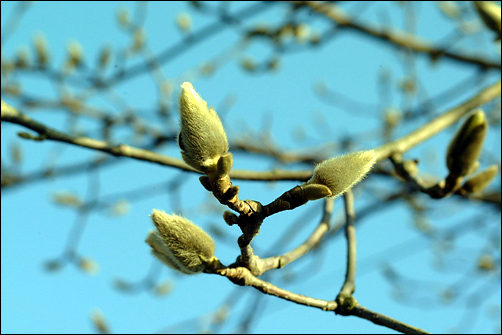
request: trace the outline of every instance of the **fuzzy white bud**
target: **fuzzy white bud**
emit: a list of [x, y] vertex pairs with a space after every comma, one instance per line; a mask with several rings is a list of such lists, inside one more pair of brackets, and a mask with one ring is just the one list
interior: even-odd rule
[[218, 116], [213, 108], [208, 108], [206, 101], [202, 99], [189, 82], [182, 83], [182, 91], [180, 97], [180, 102], [181, 130], [178, 139], [178, 141], [184, 161], [189, 165], [197, 170], [209, 175], [224, 175], [229, 171], [219, 171], [218, 166], [218, 162], [222, 156], [228, 157], [228, 144], [226, 135], [221, 122]]
[[369, 150], [367, 151], [363, 151], [351, 153], [326, 160], [318, 164], [315, 168], [312, 177], [306, 184], [309, 185], [318, 184], [326, 186], [332, 193], [326, 196], [339, 196], [362, 180], [370, 170], [376, 162], [376, 156], [374, 150]]
[[152, 247], [152, 254], [170, 267], [186, 274], [195, 274], [201, 272], [217, 258], [214, 257], [215, 247], [214, 242], [210, 236], [199, 227], [187, 219], [177, 215], [168, 215], [163, 211], [153, 210], [151, 218], [158, 231], [151, 231], [145, 241]]

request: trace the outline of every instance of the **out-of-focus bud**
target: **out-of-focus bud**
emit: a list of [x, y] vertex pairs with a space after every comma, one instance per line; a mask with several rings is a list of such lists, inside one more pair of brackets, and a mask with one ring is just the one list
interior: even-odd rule
[[177, 26], [180, 31], [184, 33], [188, 33], [191, 31], [192, 25], [192, 21], [191, 16], [187, 13], [179, 13], [176, 19]]
[[[324, 196], [338, 196], [342, 194], [347, 190], [362, 180], [376, 162], [376, 155], [372, 149], [367, 151], [363, 151], [351, 153], [326, 160], [317, 165], [310, 180], [305, 184], [309, 185], [318, 184], [326, 186], [331, 193]], [[314, 189], [309, 196], [315, 198]], [[318, 189], [320, 196], [325, 190]]]
[[146, 40], [147, 37], [145, 29], [141, 28], [135, 30], [132, 36], [133, 40], [131, 48], [134, 51], [139, 51], [144, 47]]
[[16, 56], [15, 65], [18, 68], [26, 69], [30, 66], [29, 53], [28, 48], [24, 46], [23, 46], [18, 49]]
[[488, 129], [488, 124], [483, 111], [477, 110], [470, 115], [451, 141], [447, 152], [446, 163], [451, 175], [461, 177], [466, 175], [472, 172], [482, 149], [484, 140]]
[[483, 171], [470, 178], [466, 181], [462, 187], [466, 192], [471, 193], [480, 192], [484, 190], [498, 174], [498, 165], [492, 165]]
[[167, 280], [157, 285], [154, 289], [154, 293], [158, 296], [164, 296], [170, 293], [173, 289], [173, 284], [171, 281]]
[[97, 332], [101, 334], [110, 334], [111, 332], [110, 328], [103, 314], [99, 309], [95, 309], [91, 314], [91, 318], [95, 328], [96, 328]]
[[81, 45], [78, 41], [74, 40], [75, 41], [72, 41], [67, 45], [68, 57], [65, 64], [65, 68], [69, 71], [71, 71], [75, 68], [77, 68], [82, 64], [83, 60], [83, 49]]
[[104, 68], [107, 67], [110, 61], [112, 54], [112, 50], [110, 46], [103, 46], [100, 52], [99, 59], [99, 66], [100, 68]]
[[117, 12], [117, 20], [120, 27], [125, 29], [126, 28], [131, 24], [131, 16], [130, 12], [128, 8], [122, 7], [124, 8], [120, 8]]
[[476, 10], [487, 27], [496, 33], [497, 33], [498, 39], [500, 39], [501, 33], [501, 7], [495, 3], [491, 1], [474, 1], [474, 6]]
[[53, 197], [53, 201], [58, 204], [64, 206], [72, 207], [77, 208], [83, 206], [83, 202], [81, 198], [76, 194], [71, 192], [63, 191], [62, 192], [58, 192], [54, 193]]
[[93, 260], [89, 258], [81, 258], [78, 264], [81, 270], [82, 270], [88, 274], [93, 275], [97, 274], [99, 270], [99, 265]]
[[178, 139], [178, 141], [184, 161], [193, 168], [206, 174], [211, 178], [218, 178], [229, 173], [233, 163], [232, 155], [228, 152], [228, 144], [226, 135], [221, 122], [218, 116], [213, 108], [208, 109], [207, 104], [197, 93], [190, 82], [186, 82], [182, 84], [182, 92], [180, 97], [181, 130]]
[[256, 61], [252, 58], [248, 56], [241, 60], [241, 65], [243, 69], [249, 72], [253, 72], [256, 71], [257, 67], [257, 65]]
[[485, 254], [481, 256], [478, 261], [478, 270], [485, 272], [489, 272], [494, 270], [495, 268], [495, 264], [496, 264], [492, 256], [487, 254]]
[[310, 37], [311, 33], [311, 30], [309, 25], [305, 23], [302, 23], [294, 27], [294, 35], [297, 42], [298, 43], [303, 43], [307, 42]]
[[214, 255], [215, 249], [215, 244], [211, 237], [199, 227], [187, 219], [176, 215], [169, 215], [162, 211], [157, 210], [153, 210], [151, 218], [158, 231], [151, 231], [145, 241], [152, 247], [152, 253], [165, 264], [174, 269], [186, 274], [193, 274], [200, 273], [217, 259]]
[[461, 18], [461, 13], [460, 8], [456, 2], [452, 1], [437, 1], [436, 3], [440, 10], [448, 17], [453, 19], [457, 19]]
[[49, 55], [47, 43], [45, 36], [41, 33], [40, 33], [35, 36], [34, 35], [33, 41], [35, 50], [37, 57], [37, 61], [39, 66], [44, 67], [49, 63]]

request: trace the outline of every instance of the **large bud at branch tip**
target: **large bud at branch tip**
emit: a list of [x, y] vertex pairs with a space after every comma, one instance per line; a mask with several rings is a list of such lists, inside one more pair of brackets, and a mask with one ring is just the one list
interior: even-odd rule
[[[304, 187], [309, 192], [305, 192], [308, 200], [313, 200], [328, 196], [339, 196], [362, 180], [376, 162], [376, 155], [372, 149], [367, 151], [363, 151], [351, 153], [326, 160], [318, 164], [315, 168], [311, 178]], [[317, 185], [317, 190], [309, 189], [311, 185]]]
[[488, 123], [482, 110], [477, 110], [469, 116], [451, 141], [447, 151], [446, 163], [451, 175], [457, 177], [462, 177], [471, 173], [474, 171], [483, 146], [484, 141], [488, 128]]
[[151, 231], [145, 241], [152, 247], [152, 253], [166, 265], [183, 273], [188, 274], [195, 274], [201, 272], [213, 263], [217, 259], [214, 255], [215, 249], [215, 245], [213, 239], [203, 230], [187, 219], [176, 215], [169, 215], [162, 211], [154, 209], [151, 218], [158, 231]]
[[178, 141], [183, 159], [188, 165], [212, 178], [219, 178], [229, 172], [233, 163], [231, 154], [228, 153], [228, 144], [226, 135], [221, 122], [218, 116], [213, 108], [208, 108], [206, 101], [203, 100], [195, 90], [190, 82], [185, 82], [181, 85], [182, 89], [180, 97], [180, 102], [181, 130], [178, 139]]

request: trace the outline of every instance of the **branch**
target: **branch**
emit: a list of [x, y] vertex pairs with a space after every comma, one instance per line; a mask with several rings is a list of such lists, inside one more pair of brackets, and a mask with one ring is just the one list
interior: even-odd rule
[[347, 241], [347, 267], [345, 281], [341, 290], [338, 296], [349, 296], [353, 294], [355, 290], [356, 261], [356, 237], [354, 223], [355, 219], [354, 206], [354, 197], [352, 191], [350, 189], [344, 194], [345, 206], [346, 220], [345, 233]]
[[317, 245], [322, 238], [329, 229], [329, 224], [334, 206], [334, 198], [326, 198], [324, 205], [324, 213], [320, 223], [312, 233], [306, 240], [306, 241], [296, 248], [282, 255], [267, 258], [261, 260], [261, 269], [263, 273], [271, 269], [282, 268], [304, 255]]
[[483, 105], [499, 96], [501, 91], [501, 83], [500, 81], [483, 90], [475, 96], [456, 107], [453, 108], [441, 115], [409, 134], [402, 137], [401, 138], [383, 145], [375, 149], [377, 157], [377, 161], [380, 161], [390, 157], [396, 153], [403, 153], [407, 151], [437, 134], [452, 125], [465, 115], [475, 108]]
[[248, 269], [241, 267], [237, 268], [228, 268], [215, 271], [215, 273], [225, 276], [235, 284], [243, 286], [251, 286], [263, 293], [276, 296], [282, 299], [290, 301], [302, 305], [319, 308], [325, 311], [334, 311], [337, 307], [337, 303], [333, 301], [329, 301], [313, 298], [287, 291], [260, 279], [253, 275]]
[[357, 316], [368, 320], [376, 324], [398, 331], [402, 333], [411, 334], [428, 334], [430, 333], [424, 330], [407, 324], [392, 318], [380, 313], [374, 312], [358, 304], [350, 310], [350, 315]]
[[433, 60], [443, 57], [449, 58], [461, 62], [478, 65], [483, 68], [490, 69], [500, 69], [502, 64], [493, 62], [477, 57], [472, 57], [451, 52], [444, 49], [432, 46], [431, 43], [422, 40], [412, 34], [383, 28], [375, 28], [356, 23], [344, 12], [338, 6], [331, 3], [323, 3], [308, 1], [294, 1], [295, 4], [307, 6], [313, 11], [324, 15], [331, 20], [337, 23], [339, 28], [348, 28], [379, 39], [399, 47], [415, 51], [416, 52], [429, 54]]

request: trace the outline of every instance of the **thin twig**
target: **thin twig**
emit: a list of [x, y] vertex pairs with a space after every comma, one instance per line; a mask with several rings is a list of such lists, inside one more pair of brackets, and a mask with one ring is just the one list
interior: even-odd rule
[[444, 57], [464, 63], [475, 64], [487, 69], [501, 69], [501, 64], [477, 57], [463, 55], [446, 50], [442, 48], [435, 47], [430, 43], [419, 38], [411, 34], [398, 31], [394, 29], [393, 30], [378, 28], [374, 28], [369, 26], [354, 22], [350, 16], [341, 10], [339, 6], [328, 2], [321, 3], [316, 1], [294, 1], [294, 3], [307, 6], [313, 11], [324, 15], [331, 20], [337, 23], [339, 28], [351, 29], [392, 44], [392, 45], [419, 53], [426, 53], [434, 60]]
[[250, 286], [255, 288], [263, 293], [276, 296], [283, 299], [299, 304], [307, 306], [319, 308], [325, 311], [334, 311], [337, 307], [337, 303], [334, 301], [330, 301], [322, 300], [291, 292], [280, 288], [268, 282], [262, 280], [253, 275], [248, 269], [241, 267], [236, 268], [228, 268], [214, 272], [216, 273], [225, 276], [234, 283], [243, 286]]
[[263, 272], [265, 272], [271, 269], [282, 268], [304, 255], [317, 245], [322, 238], [329, 229], [329, 224], [334, 206], [334, 199], [332, 198], [325, 199], [323, 216], [320, 223], [308, 238], [298, 247], [282, 255], [267, 258], [261, 260], [262, 265], [261, 268]]
[[410, 334], [429, 334], [429, 332], [414, 326], [409, 325], [380, 313], [374, 312], [358, 304], [351, 311], [350, 315], [358, 316], [362, 318], [366, 319], [374, 323], [403, 333]]
[[354, 224], [355, 219], [354, 206], [354, 197], [352, 192], [353, 191], [349, 189], [344, 195], [345, 208], [346, 220], [345, 229], [345, 233], [347, 241], [347, 265], [345, 281], [341, 290], [339, 294], [347, 296], [353, 294], [355, 290], [356, 261], [356, 236]]

